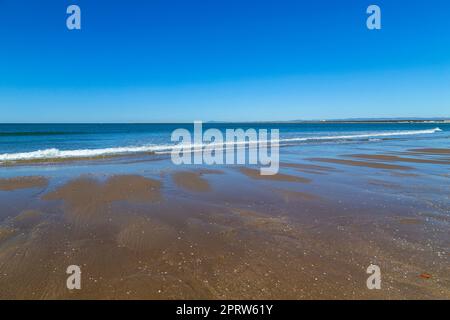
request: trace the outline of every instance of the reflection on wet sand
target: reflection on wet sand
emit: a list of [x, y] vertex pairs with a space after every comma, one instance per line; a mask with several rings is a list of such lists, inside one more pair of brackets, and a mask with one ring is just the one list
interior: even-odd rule
[[376, 179], [369, 179], [368, 182], [369, 185], [372, 185], [377, 186], [383, 188], [394, 189], [398, 189], [402, 188], [402, 186], [398, 184], [382, 180]]
[[420, 175], [416, 173], [410, 173], [400, 172], [392, 171], [390, 174], [391, 176], [396, 177], [411, 177], [409, 178], [414, 177], [419, 177]]
[[390, 155], [384, 155], [376, 154], [378, 155], [358, 154], [354, 154], [352, 155], [348, 155], [349, 157], [356, 158], [375, 160], [386, 161], [405, 162], [416, 163], [442, 164], [450, 164], [450, 161], [435, 160], [425, 159], [412, 158], [402, 157]]
[[48, 182], [46, 178], [42, 177], [19, 177], [15, 178], [5, 179], [0, 179], [0, 191], [11, 191], [19, 189], [36, 188], [43, 188], [47, 186]]
[[331, 167], [325, 166], [314, 165], [310, 164], [296, 163], [292, 163], [282, 162], [281, 164], [280, 162], [280, 167], [286, 167], [300, 169], [312, 170], [319, 171], [327, 171], [325, 172], [332, 171], [336, 171], [336, 169]]
[[[273, 176], [261, 176], [258, 169], [243, 167], [238, 171], [232, 168], [166, 170], [167, 175], [109, 175], [105, 179], [92, 176], [75, 176], [67, 181], [51, 184], [44, 195], [27, 192], [23, 188], [1, 192], [0, 196], [17, 198], [26, 205], [26, 209], [11, 207], [0, 224], [0, 297], [10, 299], [270, 299], [313, 299], [328, 298], [351, 299], [450, 298], [450, 280], [448, 272], [448, 202], [436, 200], [435, 190], [441, 190], [422, 167], [415, 170], [421, 175], [401, 178], [383, 170], [373, 170], [375, 178], [351, 176], [352, 185], [348, 185], [348, 178], [359, 166], [377, 169], [411, 169], [407, 167], [384, 163], [320, 158], [324, 162], [349, 165], [344, 171], [316, 164], [284, 163], [281, 167], [294, 172], [298, 169], [333, 173], [320, 176], [313, 180], [283, 173]], [[372, 263], [380, 266], [383, 273], [383, 290], [366, 290], [366, 267]], [[82, 271], [82, 291], [69, 291], [65, 286], [67, 265], [78, 264]], [[237, 194], [245, 195], [246, 201], [228, 201]], [[411, 181], [421, 187], [412, 189]], [[433, 195], [433, 202], [428, 199], [429, 193]], [[432, 275], [425, 279], [421, 274]], [[256, 179], [271, 183], [260, 183]]]
[[340, 159], [332, 158], [310, 158], [306, 160], [321, 162], [340, 164], [345, 165], [362, 167], [366, 167], [378, 169], [399, 170], [409, 170], [414, 169], [411, 167], [398, 165], [381, 163], [375, 162], [357, 161]]
[[249, 177], [253, 179], [261, 180], [278, 181], [294, 182], [307, 183], [311, 182], [311, 180], [306, 178], [280, 173], [273, 175], [261, 175], [259, 169], [245, 168], [240, 168], [240, 172]]
[[409, 149], [408, 151], [416, 153], [423, 153], [427, 154], [440, 155], [444, 154], [445, 155], [450, 154], [450, 149], [440, 148], [424, 148], [420, 149]]
[[297, 163], [291, 163], [284, 162], [280, 163], [280, 168], [292, 168], [300, 172], [318, 175], [323, 175], [328, 174], [332, 172], [337, 172], [338, 170], [334, 168], [326, 166], [315, 165], [311, 164]]

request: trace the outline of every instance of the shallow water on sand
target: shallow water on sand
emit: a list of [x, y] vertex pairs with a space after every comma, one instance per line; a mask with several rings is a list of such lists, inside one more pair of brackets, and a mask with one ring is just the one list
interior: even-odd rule
[[[256, 166], [174, 166], [167, 156], [143, 155], [102, 160], [0, 167], [0, 298], [44, 299], [49, 298], [124, 298], [157, 299], [167, 298], [292, 299], [339, 298], [345, 299], [450, 298], [449, 250], [450, 246], [449, 156], [450, 140], [444, 135], [357, 142], [298, 145], [281, 148], [280, 175], [263, 177], [255, 174]], [[82, 269], [82, 290], [70, 292], [66, 287], [66, 268], [74, 263]], [[380, 266], [382, 274], [382, 290], [368, 290], [366, 269], [371, 263]]]

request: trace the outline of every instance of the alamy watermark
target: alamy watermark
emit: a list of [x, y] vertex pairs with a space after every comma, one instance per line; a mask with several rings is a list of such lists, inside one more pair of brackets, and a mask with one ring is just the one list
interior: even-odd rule
[[72, 290], [77, 289], [75, 290], [80, 290], [81, 288], [81, 270], [79, 266], [75, 265], [70, 265], [69, 267], [68, 265], [66, 272], [69, 276], [66, 281], [66, 285], [67, 289]]
[[241, 128], [231, 129], [226, 129], [224, 132], [216, 128], [210, 128], [203, 132], [203, 125], [201, 121], [195, 121], [193, 134], [188, 130], [184, 128], [180, 128], [173, 131], [171, 137], [171, 141], [178, 143], [171, 151], [171, 158], [173, 163], [177, 165], [186, 164], [198, 164], [215, 165], [228, 164], [226, 165], [241, 164], [260, 165], [260, 175], [274, 175], [278, 173], [279, 167], [279, 129], [259, 129], [249, 128], [245, 130]]
[[80, 30], [81, 28], [81, 10], [79, 6], [77, 5], [71, 5], [67, 8], [66, 13], [70, 15], [66, 18], [66, 25], [69, 30]]
[[[66, 13], [69, 15], [66, 20], [66, 25], [69, 30], [81, 30], [81, 8], [77, 5], [71, 5], [67, 7]], [[372, 4], [367, 7], [366, 12], [369, 16], [366, 21], [366, 25], [369, 30], [381, 30], [381, 10], [379, 6]]]
[[366, 273], [371, 275], [367, 278], [366, 284], [368, 289], [371, 290], [375, 289], [380, 290], [381, 288], [381, 270], [379, 266], [377, 265], [372, 264], [367, 268]]
[[371, 15], [366, 19], [366, 25], [369, 30], [380, 30], [381, 28], [381, 10], [379, 6], [377, 5], [371, 5], [367, 7], [366, 13]]

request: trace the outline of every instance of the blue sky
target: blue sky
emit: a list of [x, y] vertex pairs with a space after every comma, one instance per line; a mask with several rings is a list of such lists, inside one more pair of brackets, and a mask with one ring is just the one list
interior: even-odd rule
[[[450, 2], [443, 0], [388, 0], [311, 0], [307, 1], [261, 0], [126, 0], [109, 1], [103, 0], [0, 0], [0, 122], [174, 122], [200, 120], [248, 121], [257, 120], [320, 119], [359, 117], [415, 117], [450, 116]], [[82, 12], [82, 31], [69, 31], [66, 27], [66, 7], [71, 4], [79, 5]], [[366, 28], [366, 7], [371, 4], [380, 5], [382, 12], [382, 30], [371, 31]]]

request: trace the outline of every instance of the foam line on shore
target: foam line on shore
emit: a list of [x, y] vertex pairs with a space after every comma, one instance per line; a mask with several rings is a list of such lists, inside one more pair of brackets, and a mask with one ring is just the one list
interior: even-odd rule
[[[59, 159], [65, 159], [88, 158], [117, 155], [121, 155], [141, 153], [168, 153], [175, 148], [181, 145], [155, 145], [133, 146], [93, 149], [65, 150], [61, 150], [53, 148], [28, 152], [0, 154], [0, 162], [25, 161]], [[439, 128], [424, 130], [415, 130], [359, 134], [351, 135], [329, 136], [305, 137], [279, 139], [278, 141], [265, 141], [269, 143], [277, 143], [281, 144], [290, 142], [325, 141], [336, 141], [380, 137], [431, 134], [443, 131]], [[230, 142], [200, 145], [192, 144], [183, 145], [183, 148], [192, 148], [194, 151], [206, 146], [215, 146], [220, 145], [224, 146], [231, 145], [244, 145], [254, 146], [259, 142], [253, 141], [239, 141], [234, 143]]]

